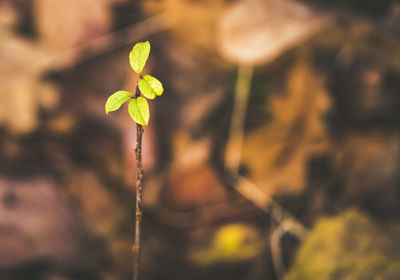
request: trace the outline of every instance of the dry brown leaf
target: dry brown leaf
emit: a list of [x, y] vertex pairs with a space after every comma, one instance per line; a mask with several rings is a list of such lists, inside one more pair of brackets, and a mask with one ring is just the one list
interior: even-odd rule
[[121, 0], [99, 0], [95, 1], [89, 0], [70, 0], [66, 1], [52, 0], [36, 0], [34, 3], [34, 17], [38, 33], [43, 43], [52, 50], [66, 50], [72, 47], [90, 40], [105, 34], [109, 32], [112, 23], [111, 4], [123, 1]]
[[215, 44], [216, 40], [216, 33], [218, 20], [225, 5], [225, 0], [219, 0], [194, 1], [186, 0], [164, 0], [162, 1], [146, 1], [143, 6], [146, 13], [152, 14], [164, 11], [169, 19], [175, 23], [169, 32], [175, 40], [180, 43], [181, 47], [192, 52], [204, 52], [202, 53], [216, 52]]
[[277, 1], [273, 0], [247, 0], [243, 1], [238, 1], [226, 9], [220, 19], [218, 26], [218, 48], [221, 54], [230, 61], [241, 64], [257, 65], [268, 63], [290, 48], [300, 44], [325, 26], [328, 21], [329, 17], [311, 9], [310, 7], [296, 1], [284, 0]]
[[38, 124], [38, 119], [37, 112], [40, 107], [51, 109], [57, 106], [59, 98], [56, 88], [51, 84], [44, 82], [41, 77], [45, 70], [44, 64], [40, 63], [48, 58], [48, 54], [34, 43], [16, 36], [7, 28], [0, 28], [0, 35], [2, 39], [0, 43], [0, 74], [0, 124], [4, 125], [11, 131], [15, 133], [27, 133], [35, 129]]
[[268, 105], [273, 117], [271, 121], [259, 128], [249, 133], [245, 138], [244, 146], [243, 161], [250, 171], [251, 179], [270, 195], [277, 192], [300, 191], [304, 186], [306, 179], [306, 165], [308, 160], [313, 154], [325, 150], [330, 144], [326, 133], [326, 129], [321, 116], [330, 106], [330, 100], [320, 77], [315, 75], [306, 61], [302, 60], [295, 63], [288, 76], [287, 86], [284, 92], [273, 97]]

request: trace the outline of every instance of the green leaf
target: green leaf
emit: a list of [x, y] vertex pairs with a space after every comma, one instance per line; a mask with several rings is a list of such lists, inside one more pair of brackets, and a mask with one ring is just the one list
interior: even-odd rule
[[144, 67], [149, 56], [150, 50], [150, 44], [147, 40], [146, 42], [137, 43], [133, 48], [129, 56], [130, 64], [132, 68], [136, 73], [140, 74], [142, 71]]
[[148, 125], [149, 118], [150, 116], [149, 107], [146, 99], [142, 97], [138, 97], [131, 100], [129, 104], [128, 109], [129, 113], [133, 120], [137, 122], [139, 124], [144, 126]]
[[139, 88], [141, 92], [145, 97], [149, 99], [153, 99], [157, 96], [163, 95], [162, 94], [164, 90], [161, 82], [155, 78], [149, 75], [147, 75], [143, 77], [145, 78], [139, 80], [138, 85]]
[[106, 113], [107, 114], [112, 111], [118, 110], [121, 106], [122, 104], [128, 100], [133, 97], [133, 94], [127, 91], [118, 91], [110, 96], [107, 100], [105, 105], [105, 109]]

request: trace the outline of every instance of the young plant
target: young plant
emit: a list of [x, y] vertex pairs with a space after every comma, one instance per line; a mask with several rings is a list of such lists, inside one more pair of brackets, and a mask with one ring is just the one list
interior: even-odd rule
[[132, 68], [139, 76], [138, 82], [136, 88], [135, 95], [128, 91], [118, 91], [111, 95], [106, 102], [105, 107], [106, 114], [112, 111], [118, 110], [123, 104], [129, 100], [128, 111], [133, 120], [137, 123], [137, 140], [135, 152], [136, 152], [137, 177], [136, 186], [136, 216], [135, 227], [134, 250], [134, 274], [133, 279], [138, 280], [140, 272], [140, 249], [141, 229], [142, 211], [143, 181], [142, 158], [141, 154], [142, 146], [143, 127], [148, 125], [150, 114], [148, 103], [146, 99], [154, 99], [158, 96], [162, 95], [164, 90], [161, 82], [155, 78], [149, 75], [142, 76], [142, 72], [150, 53], [150, 43], [147, 41], [138, 43], [135, 45], [129, 55], [129, 61]]

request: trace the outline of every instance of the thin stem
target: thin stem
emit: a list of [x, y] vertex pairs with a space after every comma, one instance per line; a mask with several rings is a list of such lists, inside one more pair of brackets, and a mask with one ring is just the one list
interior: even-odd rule
[[[133, 280], [139, 280], [140, 268], [140, 254], [141, 232], [142, 208], [143, 186], [143, 181], [142, 158], [142, 136], [144, 131], [142, 125], [137, 124], [137, 140], [135, 152], [136, 152], [136, 166], [137, 170], [136, 171], [137, 175], [136, 188], [136, 214], [135, 229], [134, 252], [134, 271]], [[138, 88], [137, 87], [135, 97], [139, 97], [137, 96], [140, 95]]]
[[234, 105], [228, 141], [225, 156], [225, 170], [229, 170], [230, 172], [237, 173], [239, 168], [241, 158], [242, 148], [244, 136], [244, 127], [251, 84], [251, 81], [253, 73], [253, 65], [244, 65], [240, 64], [238, 70], [238, 74], [236, 86], [235, 91], [234, 101]]

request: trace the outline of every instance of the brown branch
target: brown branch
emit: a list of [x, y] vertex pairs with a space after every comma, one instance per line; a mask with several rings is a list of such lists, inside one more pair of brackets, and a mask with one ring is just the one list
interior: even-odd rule
[[[135, 229], [134, 252], [134, 271], [133, 280], [139, 280], [140, 268], [140, 254], [141, 232], [142, 208], [143, 186], [143, 181], [142, 158], [142, 136], [144, 131], [142, 125], [137, 124], [136, 129], [137, 127], [137, 140], [135, 152], [136, 152], [136, 170], [137, 174], [136, 189], [136, 214]], [[137, 87], [136, 89], [135, 98], [141, 95]]]

